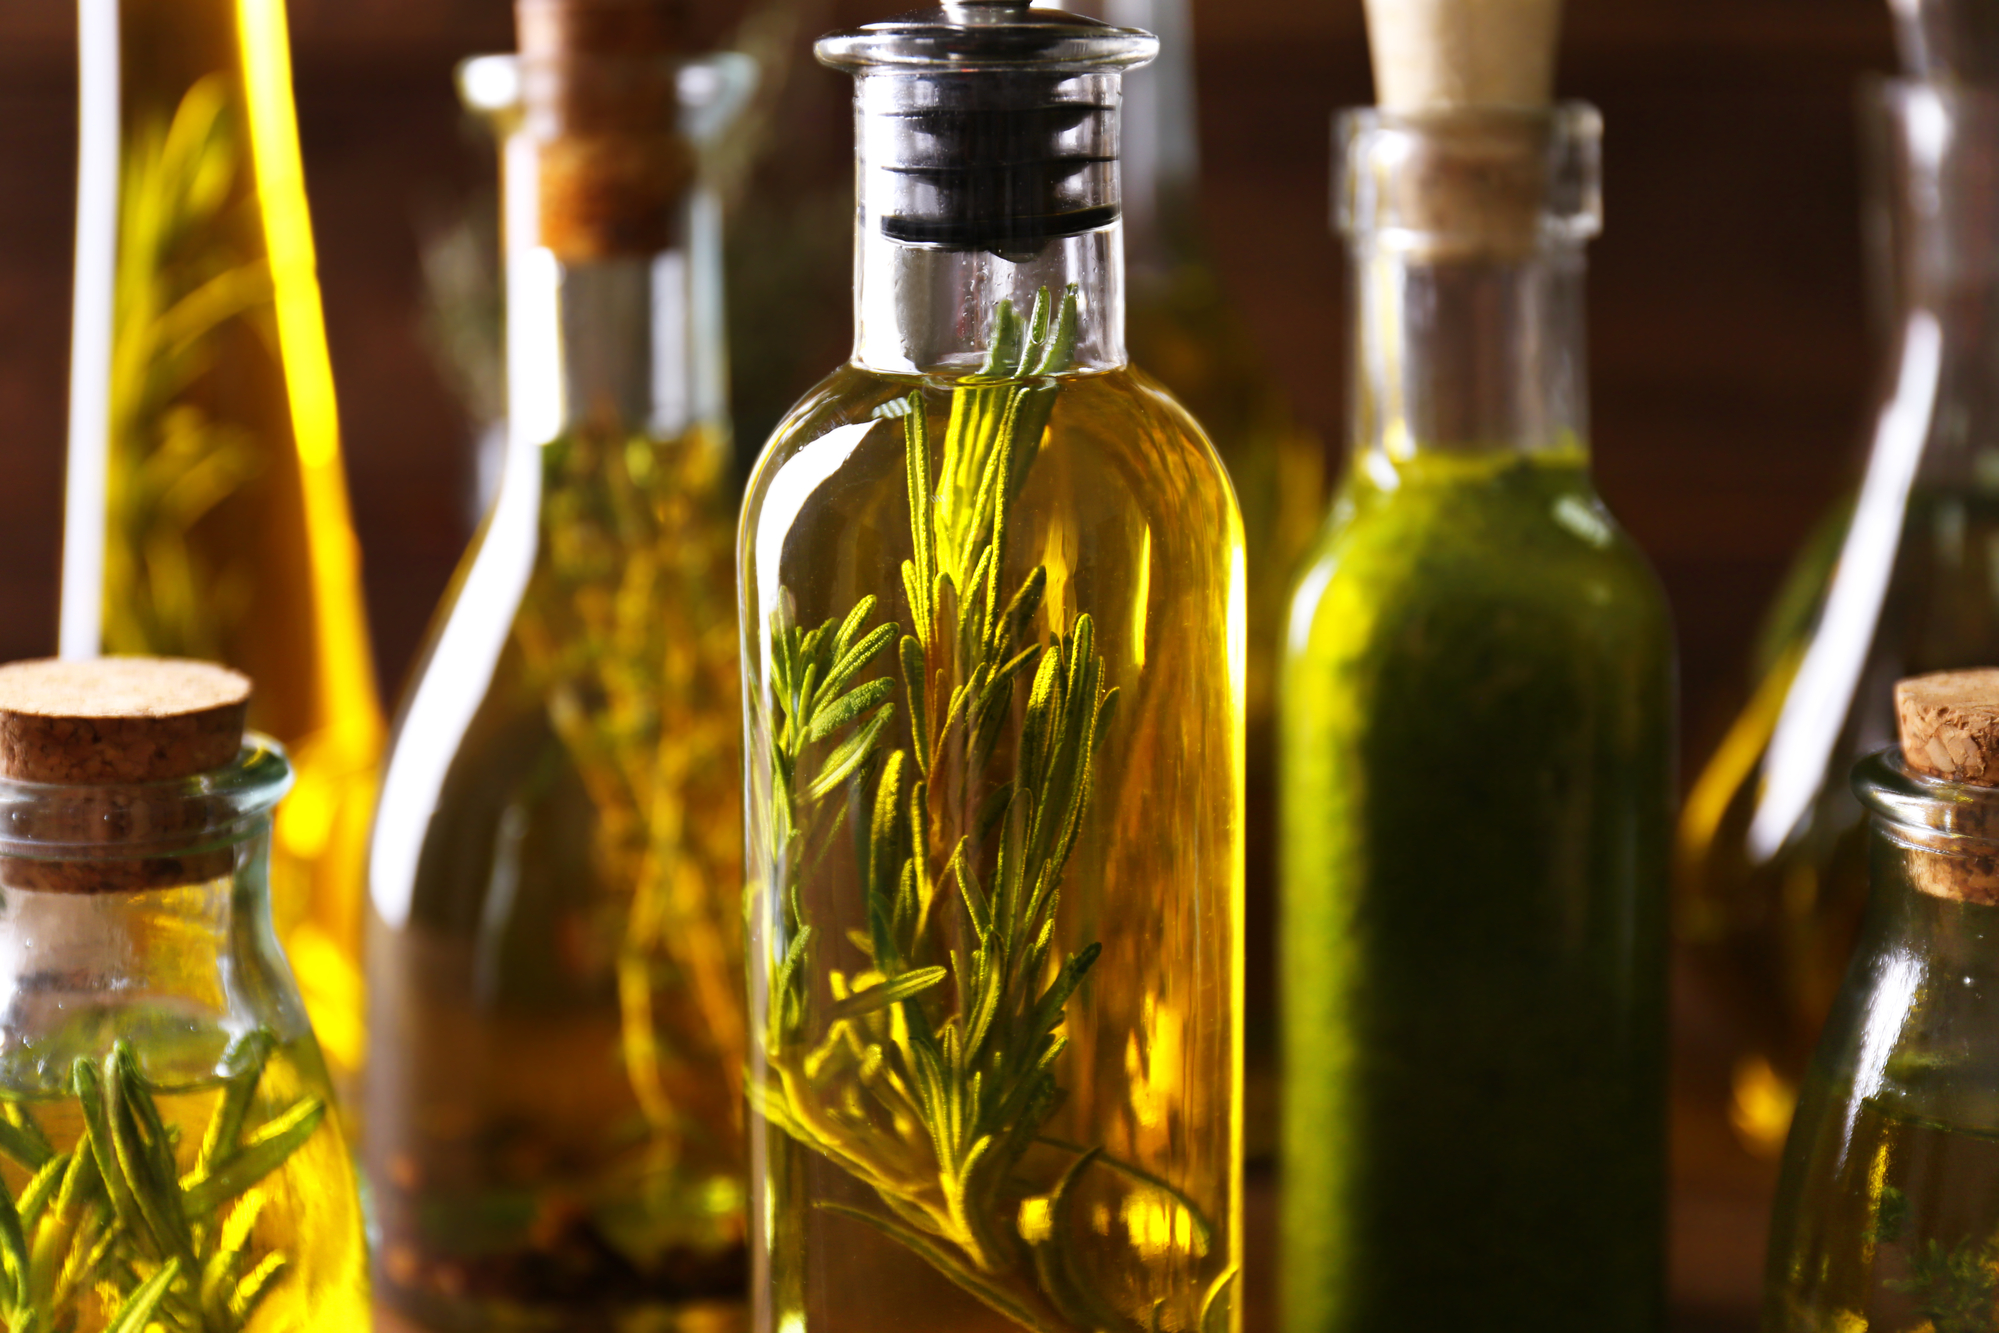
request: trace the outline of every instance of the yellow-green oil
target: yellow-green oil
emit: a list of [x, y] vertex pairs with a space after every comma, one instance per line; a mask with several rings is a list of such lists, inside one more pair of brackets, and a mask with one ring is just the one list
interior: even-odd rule
[[[1241, 523], [1216, 455], [1185, 413], [1141, 373], [1124, 369], [1054, 376], [1053, 409], [1008, 517], [1000, 587], [1009, 592], [1041, 567], [1046, 589], [1026, 636], [1044, 651], [1089, 616], [1105, 689], [1120, 694], [1095, 755], [1089, 802], [1063, 879], [1037, 993], [1065, 958], [1102, 946], [1062, 1014], [1048, 1117], [1005, 1181], [974, 1181], [975, 1216], [945, 1225], [916, 1221], [952, 1193], [922, 1120], [865, 1110], [890, 1103], [859, 1043], [898, 1042], [913, 1017], [873, 1020], [840, 1037], [828, 1010], [869, 971], [864, 893], [837, 797], [820, 808], [829, 850], [786, 883], [767, 855], [769, 784], [752, 762], [752, 990], [763, 1009], [783, 968], [785, 912], [812, 927], [805, 1025], [821, 1056], [756, 1050], [751, 1065], [753, 1151], [763, 1158], [758, 1327], [796, 1333], [973, 1333], [1011, 1329], [1074, 1333], [1096, 1326], [1225, 1333], [1240, 1327], [1241, 952], [1245, 570]], [[739, 564], [755, 701], [772, 690], [766, 619], [778, 607], [801, 628], [844, 618], [868, 596], [880, 599], [866, 627], [892, 622], [909, 636], [914, 616], [900, 566], [913, 556], [908, 431], [898, 404], [916, 392], [927, 420], [928, 476], [939, 479], [952, 413], [952, 378], [884, 375], [849, 365], [818, 386], [780, 427], [751, 485]], [[918, 958], [962, 975], [968, 943], [949, 900], [917, 941]], [[1005, 773], [1020, 750], [1028, 691], [1023, 687], [999, 724], [990, 773]], [[949, 979], [923, 995], [924, 1023], [964, 1020]], [[834, 1146], [810, 1148], [781, 1121], [808, 1113]], [[904, 686], [883, 749], [910, 752]], [[900, 1183], [870, 1186], [843, 1145]], [[924, 836], [940, 872], [939, 828], [958, 826], [947, 812]], [[861, 678], [900, 680], [889, 652]], [[967, 1229], [982, 1236], [976, 1256], [961, 1242]], [[992, 793], [976, 782], [967, 809]]]
[[1672, 656], [1666, 608], [1654, 577], [1594, 494], [1578, 447], [1547, 454], [1421, 450], [1404, 459], [1371, 452], [1356, 459], [1294, 600], [1282, 697], [1285, 880], [1281, 929], [1285, 1031], [1284, 1324], [1289, 1333], [1344, 1333], [1393, 1327], [1624, 1331], [1656, 1329], [1663, 1301], [1666, 848], [1672, 805]]

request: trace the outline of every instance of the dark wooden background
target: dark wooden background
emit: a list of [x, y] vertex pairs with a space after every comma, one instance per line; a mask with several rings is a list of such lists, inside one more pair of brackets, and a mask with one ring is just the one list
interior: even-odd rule
[[[1806, 530], [1853, 476], [1876, 368], [1864, 300], [1855, 105], [1857, 79], [1894, 66], [1883, 0], [1573, 0], [1562, 60], [1563, 93], [1596, 101], [1606, 114], [1607, 232], [1593, 252], [1592, 299], [1596, 457], [1602, 492], [1655, 560], [1673, 599], [1681, 637], [1689, 768], [1739, 697], [1746, 644], [1777, 577]], [[393, 695], [471, 526], [472, 429], [425, 330], [421, 246], [492, 187], [490, 152], [457, 111], [449, 70], [461, 55], [511, 44], [506, 0], [292, 0], [300, 118], [381, 678]], [[1343, 414], [1341, 261], [1327, 229], [1329, 112], [1371, 98], [1359, 0], [1197, 0], [1206, 222], [1218, 267], [1302, 415], [1337, 445]], [[74, 15], [68, 0], [0, 0], [0, 660], [49, 652], [54, 642], [74, 188]], [[844, 350], [848, 155], [843, 81], [803, 63], [791, 70], [768, 153], [736, 211], [733, 270], [745, 312], [736, 336], [742, 421], [753, 432]], [[1682, 1127], [1673, 1286], [1683, 1329], [1748, 1328], [1761, 1246], [1763, 1170], [1734, 1158], [1718, 1129]], [[824, 28], [881, 15], [857, 0], [802, 0], [792, 47]], [[717, 41], [736, 31], [750, 0], [697, 0]], [[1682, 1030], [1698, 1032], [1704, 1020], [1696, 998], [1681, 1000]]]

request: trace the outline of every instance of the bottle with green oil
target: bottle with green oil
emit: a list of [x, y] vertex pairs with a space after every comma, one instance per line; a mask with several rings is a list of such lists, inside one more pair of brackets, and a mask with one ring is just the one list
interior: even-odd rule
[[1151, 34], [997, 0], [924, 10], [821, 40], [820, 59], [855, 75], [859, 176], [855, 353], [779, 426], [752, 480], [738, 546], [749, 750], [753, 1322], [758, 1333], [1090, 1333], [1101, 1329], [1233, 1333], [1239, 1326], [1245, 570], [1242, 525], [1221, 464], [1192, 418], [1125, 357], [1118, 158], [1119, 74], [1154, 54]]
[[1852, 779], [1867, 814], [1868, 908], [1852, 964], [1805, 1077], [1785, 1152], [1769, 1252], [1763, 1327], [1765, 1333], [1918, 1333], [1979, 1333], [1999, 1327], [1999, 1043], [1993, 1036], [1999, 1022], [1999, 861], [1999, 766], [1989, 760], [1999, 742], [1999, 670], [1942, 672], [1905, 681], [1893, 690], [1902, 743], [1862, 761]]
[[1294, 600], [1282, 686], [1284, 1103], [1283, 1326], [1290, 1333], [1344, 1333], [1383, 1327], [1651, 1331], [1663, 1321], [1666, 854], [1672, 807], [1673, 660], [1667, 611], [1654, 576], [1592, 490], [1586, 461], [1582, 244], [1599, 229], [1598, 115], [1578, 103], [1534, 110], [1515, 95], [1485, 106], [1353, 112], [1341, 121], [1340, 221], [1350, 243], [1356, 312], [1353, 459]]

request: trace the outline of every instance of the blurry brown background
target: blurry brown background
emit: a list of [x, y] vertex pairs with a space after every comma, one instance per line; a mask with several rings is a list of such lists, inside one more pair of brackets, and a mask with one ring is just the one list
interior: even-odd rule
[[[1595, 101], [1606, 114], [1607, 232], [1592, 254], [1596, 466], [1604, 494], [1654, 559], [1672, 596], [1681, 634], [1688, 768], [1704, 753], [1742, 689], [1741, 664], [1758, 615], [1800, 537], [1853, 475], [1875, 368], [1864, 301], [1854, 97], [1858, 76], [1894, 65], [1884, 0], [1572, 0], [1561, 66], [1563, 92]], [[347, 454], [384, 690], [393, 698], [472, 523], [473, 428], [425, 324], [422, 249], [491, 189], [490, 151], [457, 110], [449, 72], [458, 56], [512, 44], [507, 0], [291, 0], [297, 92]], [[1327, 229], [1329, 112], [1370, 97], [1360, 0], [1196, 0], [1206, 223], [1218, 268], [1302, 415], [1336, 446], [1343, 432], [1341, 261]], [[74, 6], [67, 0], [0, 0], [0, 661], [54, 648], [74, 190]], [[844, 351], [849, 152], [843, 81], [800, 61], [790, 72], [769, 149], [733, 213], [739, 419], [751, 435]], [[1677, 1325], [1686, 1331], [1752, 1328], [1767, 1168], [1737, 1157], [1717, 1119], [1680, 1118], [1674, 1264]], [[693, 0], [717, 42], [742, 34], [793, 51], [820, 29], [879, 16], [896, 1], [795, 0], [789, 18], [738, 34], [750, 0]], [[1681, 994], [1682, 1090], [1700, 1090], [1706, 1013]]]

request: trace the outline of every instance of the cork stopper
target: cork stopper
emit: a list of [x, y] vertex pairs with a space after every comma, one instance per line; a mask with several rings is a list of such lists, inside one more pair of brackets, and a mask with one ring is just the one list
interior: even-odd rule
[[1534, 108], [1550, 104], [1561, 0], [1365, 0], [1378, 105], [1386, 110], [1411, 113], [1482, 107]]
[[[1940, 672], [1902, 680], [1894, 690], [1903, 764], [1912, 774], [1979, 787], [1999, 787], [1999, 668]], [[1910, 856], [1911, 877], [1918, 887], [1934, 896], [1988, 905], [1999, 904], [1999, 856], [1964, 852], [1962, 844], [1921, 847]], [[1954, 832], [1986, 840], [1999, 838], [1999, 828], [1988, 828], [1989, 811], [1968, 807], [1954, 822]]]
[[59, 804], [58, 826], [22, 830], [36, 837], [80, 849], [71, 860], [0, 856], [0, 882], [11, 888], [74, 893], [115, 892], [201, 882], [230, 873], [234, 857], [229, 848], [127, 857], [116, 855], [119, 844], [156, 846], [199, 831], [185, 826], [185, 806], [170, 797], [156, 799], [131, 789], [142, 784], [164, 783], [227, 767], [240, 751], [252, 685], [247, 677], [219, 665], [170, 659], [109, 658], [83, 661], [42, 660], [0, 665], [0, 776], [15, 781], [89, 789]]
[[571, 263], [654, 254], [671, 247], [678, 206], [694, 179], [694, 153], [677, 132], [678, 99], [675, 57], [686, 54], [687, 34], [681, 5], [665, 0], [516, 0], [524, 104], [531, 132], [538, 138], [539, 243]]
[[125, 657], [75, 661], [50, 659], [0, 665], [0, 776], [22, 781], [66, 785], [133, 784], [172, 780], [227, 766], [241, 748], [251, 684], [247, 677], [221, 666], [184, 660]]

